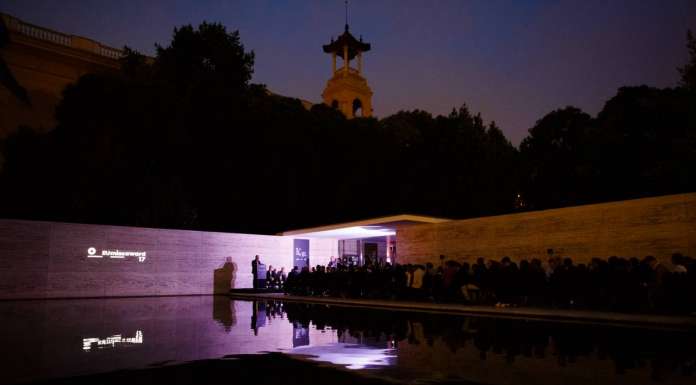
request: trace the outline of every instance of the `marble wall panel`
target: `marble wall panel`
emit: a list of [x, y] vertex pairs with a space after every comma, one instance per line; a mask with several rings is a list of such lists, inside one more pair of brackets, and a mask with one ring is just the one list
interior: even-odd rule
[[102, 273], [76, 272], [48, 272], [47, 277], [47, 283], [46, 298], [94, 297], [103, 297], [106, 295], [105, 286], [105, 279], [106, 275]]
[[56, 272], [81, 272], [107, 270], [112, 266], [108, 260], [92, 259], [87, 258], [89, 248], [94, 247], [99, 254], [105, 247], [107, 237], [108, 227], [104, 226], [93, 226], [82, 224], [66, 224], [52, 224], [51, 229], [49, 271]]
[[13, 299], [36, 298], [42, 298], [46, 296], [47, 288], [47, 282], [48, 278], [46, 272], [38, 271], [14, 271], [0, 270], [0, 299]]
[[4, 258], [0, 258], [0, 271], [4, 270], [15, 271], [44, 271], [48, 269], [48, 260], [50, 240], [50, 223], [46, 222], [32, 222], [24, 221], [9, 220], [5, 221], [0, 221], [0, 249]]
[[[283, 266], [289, 271], [293, 263], [293, 238], [277, 236], [94, 225], [10, 220], [0, 220], [0, 299], [168, 295], [209, 294], [226, 292], [231, 288], [252, 287], [251, 262], [254, 255], [259, 254], [266, 265]], [[323, 263], [336, 254], [337, 240], [312, 239], [309, 244], [313, 263]], [[124, 258], [88, 258], [88, 249], [94, 247], [100, 255], [103, 250], [112, 250], [146, 252], [146, 257], [142, 262], [132, 255]]]
[[[310, 239], [309, 246], [310, 263], [312, 266], [321, 265], [326, 266], [329, 262], [331, 256], [338, 257], [338, 243], [336, 240], [332, 239], [314, 238], [316, 239]], [[291, 243], [290, 247], [292, 247]]]

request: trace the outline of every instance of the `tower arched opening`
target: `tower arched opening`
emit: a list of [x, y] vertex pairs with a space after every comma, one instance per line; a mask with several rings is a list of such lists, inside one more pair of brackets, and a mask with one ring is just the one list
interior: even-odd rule
[[357, 98], [353, 100], [352, 106], [353, 116], [356, 117], [363, 117], [363, 106], [361, 100]]

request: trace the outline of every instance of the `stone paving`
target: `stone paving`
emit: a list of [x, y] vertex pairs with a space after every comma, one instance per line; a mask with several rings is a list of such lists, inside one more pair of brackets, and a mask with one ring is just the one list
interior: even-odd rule
[[557, 309], [524, 307], [497, 308], [492, 306], [477, 305], [475, 306], [462, 304], [373, 299], [362, 299], [287, 295], [280, 293], [231, 293], [230, 297], [234, 299], [255, 300], [277, 300], [314, 303], [333, 305], [363, 307], [387, 309], [399, 311], [417, 311], [479, 316], [484, 316], [546, 320], [589, 323], [613, 324], [621, 326], [673, 329], [690, 329], [696, 331], [696, 315], [677, 315], [639, 314], [584, 310]]

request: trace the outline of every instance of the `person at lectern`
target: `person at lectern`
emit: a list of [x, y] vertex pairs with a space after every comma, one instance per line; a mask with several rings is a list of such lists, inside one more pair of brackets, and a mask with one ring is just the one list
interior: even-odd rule
[[255, 255], [255, 256], [251, 263], [252, 267], [253, 287], [254, 289], [258, 289], [259, 285], [258, 278], [257, 279], [258, 270], [258, 266], [261, 264], [259, 255]]

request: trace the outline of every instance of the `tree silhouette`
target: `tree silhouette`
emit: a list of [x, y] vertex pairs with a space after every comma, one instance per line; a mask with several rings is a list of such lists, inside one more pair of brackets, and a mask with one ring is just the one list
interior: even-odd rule
[[551, 112], [538, 121], [520, 145], [520, 152], [525, 165], [524, 173], [526, 177], [524, 181], [524, 188], [527, 198], [533, 206], [539, 208], [556, 207], [580, 203], [579, 193], [584, 190], [584, 184], [588, 182], [583, 174], [587, 167], [585, 153], [587, 142], [587, 137], [591, 122], [591, 117], [576, 107], [569, 106]]
[[691, 30], [687, 30], [687, 48], [689, 55], [689, 61], [682, 67], [678, 69], [681, 76], [680, 86], [696, 91], [696, 39], [693, 35]]
[[[0, 83], [6, 88], [18, 99], [30, 107], [31, 103], [27, 91], [21, 86], [12, 73], [9, 67], [2, 57], [0, 55]], [[3, 19], [0, 17], [0, 52], [9, 44], [10, 36]]]
[[[262, 85], [250, 83], [254, 62], [253, 52], [246, 51], [237, 32], [228, 32], [222, 25], [205, 23], [175, 29], [170, 44], [157, 47], [157, 57], [150, 59], [126, 47], [119, 72], [86, 75], [66, 88], [56, 112], [58, 126], [46, 135], [22, 129], [5, 142], [6, 163], [0, 177], [0, 216], [50, 220], [264, 233], [391, 214], [410, 213], [459, 218], [505, 213], [521, 208], [546, 208], [696, 190], [696, 104], [695, 93], [687, 87], [664, 89], [645, 87], [622, 87], [595, 118], [573, 106], [552, 111], [539, 120], [516, 150], [498, 126], [463, 105], [442, 117], [421, 110], [401, 111], [382, 119], [366, 118], [346, 119], [339, 111], [321, 104], [306, 110], [298, 99], [274, 95]], [[693, 64], [687, 64], [683, 73], [692, 73]]]

